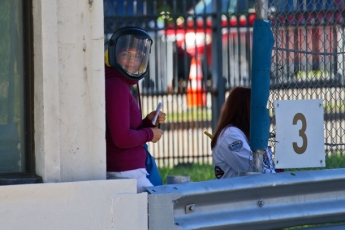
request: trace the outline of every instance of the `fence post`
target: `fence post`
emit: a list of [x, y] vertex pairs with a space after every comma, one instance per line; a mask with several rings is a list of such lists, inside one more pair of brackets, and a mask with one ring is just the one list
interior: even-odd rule
[[268, 18], [268, 1], [266, 0], [256, 0], [255, 11], [256, 9], [256, 19], [259, 20], [267, 20]]
[[222, 106], [225, 100], [225, 83], [223, 75], [222, 66], [222, 40], [221, 25], [222, 5], [221, 1], [212, 1], [212, 10], [213, 14], [212, 23], [212, 83], [213, 81], [212, 90], [212, 129], [215, 130]]
[[254, 170], [259, 173], [262, 173], [262, 169], [263, 155], [268, 144], [270, 120], [267, 107], [270, 83], [270, 73], [272, 49], [274, 41], [272, 32], [270, 27], [271, 23], [267, 21], [268, 5], [268, 0], [256, 0], [256, 18], [254, 23], [253, 34], [252, 76], [251, 108], [250, 135], [250, 146], [253, 152]]

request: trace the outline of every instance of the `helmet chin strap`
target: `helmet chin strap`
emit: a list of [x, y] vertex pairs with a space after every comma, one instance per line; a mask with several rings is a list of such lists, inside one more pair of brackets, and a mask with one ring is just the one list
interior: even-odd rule
[[139, 80], [136, 84], [137, 86], [138, 101], [138, 102], [140, 110], [141, 116], [142, 114], [141, 102], [140, 93], [139, 86], [138, 82], [139, 84]]

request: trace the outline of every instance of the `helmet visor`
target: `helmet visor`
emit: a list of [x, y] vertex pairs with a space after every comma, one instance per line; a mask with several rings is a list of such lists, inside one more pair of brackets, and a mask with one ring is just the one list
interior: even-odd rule
[[150, 50], [151, 46], [151, 40], [147, 38], [143, 39], [144, 38], [138, 38], [132, 35], [123, 35], [118, 38], [116, 45], [115, 53], [116, 57], [116, 61], [129, 76], [136, 78], [140, 78], [146, 71], [148, 63]]

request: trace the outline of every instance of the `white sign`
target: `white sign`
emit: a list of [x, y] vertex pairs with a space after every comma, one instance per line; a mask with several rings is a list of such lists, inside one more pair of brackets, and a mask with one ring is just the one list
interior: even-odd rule
[[324, 131], [323, 106], [323, 101], [319, 99], [314, 99], [312, 100], [278, 100], [274, 102], [275, 115], [276, 121], [276, 144], [274, 161], [276, 168], [296, 168], [319, 167], [325, 167]]

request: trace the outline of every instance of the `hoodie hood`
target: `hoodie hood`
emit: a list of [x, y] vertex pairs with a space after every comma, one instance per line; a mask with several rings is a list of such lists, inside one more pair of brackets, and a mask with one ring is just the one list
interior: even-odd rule
[[111, 78], [120, 78], [124, 81], [129, 85], [133, 85], [138, 84], [138, 81], [136, 80], [131, 80], [127, 78], [119, 71], [110, 67], [105, 66], [105, 77], [106, 79]]

